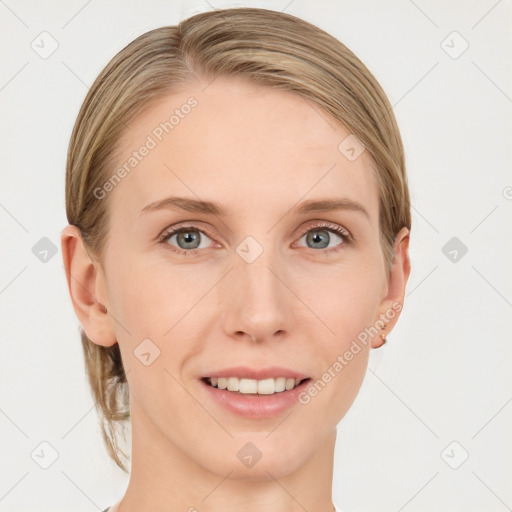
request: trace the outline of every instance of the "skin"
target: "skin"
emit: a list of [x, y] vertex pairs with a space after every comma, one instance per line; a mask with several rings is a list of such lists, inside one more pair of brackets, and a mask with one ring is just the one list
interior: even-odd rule
[[[275, 365], [296, 369], [318, 380], [361, 332], [397, 303], [402, 304], [410, 271], [408, 230], [404, 227], [396, 236], [394, 264], [388, 280], [379, 241], [378, 192], [370, 155], [367, 151], [351, 162], [337, 148], [349, 131], [317, 106], [291, 93], [219, 78], [207, 87], [201, 82], [160, 99], [132, 121], [121, 147], [119, 164], [142, 145], [154, 128], [193, 95], [199, 103], [108, 195], [110, 227], [103, 262], [89, 256], [74, 225], [62, 230], [62, 250], [71, 298], [78, 319], [90, 339], [100, 345], [119, 344], [129, 384], [132, 428], [132, 468], [128, 488], [119, 508], [122, 512], [183, 510], [216, 511], [330, 511], [336, 427], [354, 401], [364, 378], [370, 349], [382, 346], [380, 335], [376, 334], [308, 405], [294, 404], [290, 410], [270, 419], [250, 419], [234, 415], [213, 402], [197, 378], [211, 371], [241, 364], [256, 367]], [[141, 214], [146, 205], [171, 195], [216, 201], [228, 212], [225, 217], [168, 208]], [[297, 214], [290, 212], [299, 200], [344, 197], [362, 204], [370, 216], [351, 210]], [[162, 243], [155, 239], [167, 228], [185, 222], [192, 222], [200, 231], [201, 245], [195, 254], [182, 255], [172, 250], [192, 251], [175, 236]], [[347, 229], [355, 240], [350, 246], [336, 234], [317, 227], [313, 233], [330, 237], [329, 248], [339, 248], [331, 253], [306, 237], [316, 220]], [[236, 247], [249, 235], [263, 247], [263, 253], [250, 265], [236, 253]], [[160, 356], [147, 367], [134, 355], [134, 349], [147, 337], [160, 348]], [[249, 441], [262, 452], [262, 458], [250, 469], [240, 462], [236, 453]], [[387, 336], [400, 316], [397, 312], [383, 331]]]

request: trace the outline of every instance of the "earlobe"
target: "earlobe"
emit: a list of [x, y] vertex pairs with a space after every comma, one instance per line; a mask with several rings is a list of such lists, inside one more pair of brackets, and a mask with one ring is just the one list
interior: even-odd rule
[[379, 348], [386, 342], [386, 338], [389, 334], [397, 322], [404, 303], [405, 291], [411, 268], [409, 253], [409, 230], [404, 226], [395, 237], [394, 255], [395, 255], [388, 281], [388, 291], [386, 296], [382, 301], [379, 308], [379, 315], [376, 319], [375, 323], [379, 325], [380, 332], [376, 338], [377, 342], [372, 341], [372, 348]]
[[90, 340], [99, 345], [110, 346], [116, 343], [116, 337], [108, 311], [109, 307], [108, 298], [105, 293], [106, 285], [101, 268], [97, 262], [93, 262], [86, 250], [80, 231], [76, 226], [68, 225], [61, 231], [61, 247], [69, 294], [76, 314], [83, 329]]

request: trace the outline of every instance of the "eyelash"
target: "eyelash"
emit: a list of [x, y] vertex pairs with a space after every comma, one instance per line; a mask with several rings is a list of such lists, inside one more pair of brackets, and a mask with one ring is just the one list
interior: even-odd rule
[[[347, 246], [353, 245], [354, 240], [347, 230], [340, 226], [324, 221], [322, 221], [309, 227], [300, 235], [299, 239], [311, 231], [321, 230], [323, 227], [325, 231], [333, 232], [342, 238], [343, 242], [342, 244], [332, 248], [320, 250], [312, 249], [311, 250], [316, 252], [335, 253]], [[203, 249], [182, 250], [167, 243], [167, 240], [175, 234], [190, 231], [197, 231], [207, 236], [208, 238], [213, 239], [207, 232], [194, 225], [186, 225], [175, 228], [166, 229], [159, 238], [158, 242], [163, 244], [170, 248], [173, 252], [187, 256], [196, 254]]]

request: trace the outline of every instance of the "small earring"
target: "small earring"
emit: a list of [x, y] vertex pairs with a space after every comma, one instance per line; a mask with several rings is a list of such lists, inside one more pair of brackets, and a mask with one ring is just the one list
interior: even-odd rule
[[[383, 346], [387, 341], [387, 340], [386, 336], [381, 333], [380, 335], [383, 343]], [[383, 327], [380, 329], [382, 330], [385, 328]]]

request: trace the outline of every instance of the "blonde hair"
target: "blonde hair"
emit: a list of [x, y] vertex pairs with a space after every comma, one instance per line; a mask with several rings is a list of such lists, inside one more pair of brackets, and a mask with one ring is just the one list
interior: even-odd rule
[[[155, 100], [200, 80], [208, 82], [217, 77], [232, 77], [264, 86], [293, 92], [312, 101], [338, 120], [361, 141], [372, 158], [379, 187], [379, 226], [381, 245], [388, 275], [393, 262], [395, 237], [402, 227], [411, 228], [410, 203], [403, 148], [399, 131], [391, 106], [383, 90], [365, 65], [341, 42], [312, 24], [288, 14], [258, 8], [233, 8], [198, 14], [182, 21], [176, 26], [166, 26], [142, 34], [120, 51], [101, 72], [86, 95], [73, 129], [68, 150], [66, 172], [66, 210], [68, 222], [80, 229], [87, 251], [101, 262], [109, 224], [108, 199], [98, 200], [94, 193], [112, 173], [119, 141], [128, 122]], [[127, 382], [118, 343], [110, 347], [100, 346], [89, 340], [84, 331], [80, 329], [87, 376], [101, 421], [101, 431], [109, 454], [120, 468], [128, 472], [118, 453], [127, 456], [119, 447], [114, 427], [130, 418]]]

